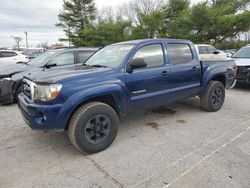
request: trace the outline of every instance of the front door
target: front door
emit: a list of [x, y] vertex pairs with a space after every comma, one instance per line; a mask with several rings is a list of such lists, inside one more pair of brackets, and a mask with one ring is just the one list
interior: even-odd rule
[[163, 44], [159, 43], [160, 44], [152, 44], [146, 45], [138, 49], [131, 60], [139, 58], [143, 58], [147, 65], [146, 68], [137, 69], [130, 73], [126, 73], [126, 86], [128, 89], [130, 100], [128, 104], [130, 109], [135, 110], [145, 107], [149, 107], [161, 104], [167, 101], [166, 93], [168, 92], [169, 87], [168, 78], [169, 70], [170, 70], [169, 66], [165, 64], [165, 57], [163, 48]]

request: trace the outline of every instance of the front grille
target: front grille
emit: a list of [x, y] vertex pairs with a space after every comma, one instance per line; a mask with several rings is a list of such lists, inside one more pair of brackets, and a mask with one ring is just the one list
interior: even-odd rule
[[250, 66], [238, 66], [237, 69], [237, 76], [240, 77], [245, 77], [250, 76]]
[[32, 82], [26, 79], [24, 79], [22, 85], [22, 91], [24, 94], [25, 95], [30, 99], [32, 99], [32, 83], [31, 85]]
[[238, 66], [237, 69], [237, 74], [236, 76], [237, 82], [243, 82], [250, 83], [250, 66]]

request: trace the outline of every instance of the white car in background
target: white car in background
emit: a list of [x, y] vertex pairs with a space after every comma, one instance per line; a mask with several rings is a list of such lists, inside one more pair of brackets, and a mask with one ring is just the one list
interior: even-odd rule
[[199, 60], [204, 61], [215, 61], [226, 60], [228, 59], [228, 55], [224, 52], [216, 49], [216, 48], [211, 45], [201, 44], [196, 44], [195, 47], [199, 57]]
[[23, 63], [27, 63], [29, 60], [26, 55], [23, 55], [22, 52], [18, 51], [8, 50], [0, 50], [0, 68], [6, 65], [12, 64]]

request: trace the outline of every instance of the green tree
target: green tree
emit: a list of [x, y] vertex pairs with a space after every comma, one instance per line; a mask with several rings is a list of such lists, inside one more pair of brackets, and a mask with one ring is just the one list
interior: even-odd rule
[[189, 39], [197, 43], [213, 43], [218, 45], [227, 39], [231, 39], [243, 32], [250, 30], [250, 21], [249, 0], [204, 0], [200, 4], [191, 5], [190, 0], [135, 0], [131, 0], [116, 11], [109, 7], [105, 9], [105, 13], [101, 12], [97, 17], [93, 0], [64, 0], [63, 9], [58, 17], [60, 22], [57, 26], [62, 27], [65, 33], [75, 46], [102, 46], [121, 41], [131, 39], [160, 37], [179, 38]]
[[[250, 12], [246, 10], [243, 11], [249, 0], [213, 0], [211, 1], [206, 1], [195, 5], [191, 7], [189, 6], [185, 8], [181, 11], [176, 11], [181, 13], [174, 16], [171, 21], [167, 23], [167, 30], [168, 36], [178, 38], [186, 38], [192, 40], [193, 42], [206, 43], [212, 43], [216, 44], [221, 42], [226, 39], [233, 38], [241, 32], [248, 31], [250, 28]], [[174, 1], [183, 1], [183, 4], [185, 0], [171, 0]], [[168, 13], [165, 14], [168, 15]]]
[[63, 10], [61, 10], [59, 15], [58, 16], [59, 21], [60, 21], [56, 26], [63, 28], [65, 33], [68, 38], [69, 39], [61, 39], [61, 41], [69, 40], [69, 43], [71, 43], [76, 46], [86, 46], [88, 42], [87, 38], [83, 31], [85, 29], [92, 25], [94, 20], [95, 20], [96, 15], [96, 11], [95, 4], [93, 0], [64, 0], [63, 3]]
[[132, 24], [128, 21], [120, 20], [119, 19], [115, 20], [105, 20], [99, 19], [96, 24], [93, 25], [88, 27], [83, 30], [81, 30], [82, 34], [86, 36], [87, 45], [90, 46], [105, 46], [114, 43], [130, 39], [130, 32], [125, 32], [130, 29], [131, 25]]
[[164, 33], [162, 33], [163, 36], [177, 38], [181, 38], [189, 32], [189, 27], [187, 29], [187, 25], [189, 26], [190, 18], [190, 1], [188, 0], [169, 0], [165, 7], [164, 8], [165, 17], [164, 21], [164, 25], [165, 29]]
[[155, 10], [157, 11], [153, 11], [147, 14], [143, 14], [139, 17], [141, 17], [140, 25], [133, 28], [133, 34], [132, 38], [136, 39], [141, 38], [152, 38], [165, 36], [162, 34], [165, 32], [164, 21], [164, 16], [165, 16], [163, 12], [159, 10]]
[[129, 21], [125, 21], [119, 18], [114, 19], [116, 20], [99, 20], [98, 28], [99, 34], [101, 41], [102, 46], [112, 43], [114, 43], [130, 39], [130, 34], [129, 30], [131, 27], [131, 22]]
[[213, 0], [212, 6], [208, 4], [203, 3], [192, 7], [190, 16], [191, 20], [190, 24], [190, 28], [193, 32], [192, 38], [194, 41], [211, 42], [216, 44], [221, 42], [229, 38], [235, 37], [238, 33], [250, 30], [250, 11], [240, 11], [246, 5], [247, 1], [245, 0], [216, 0], [218, 1]]

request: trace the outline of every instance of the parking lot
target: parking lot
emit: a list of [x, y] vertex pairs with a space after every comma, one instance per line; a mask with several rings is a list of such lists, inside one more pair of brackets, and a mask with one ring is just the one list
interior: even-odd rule
[[250, 187], [250, 88], [237, 88], [233, 90], [227, 90], [227, 96], [223, 109], [216, 113], [208, 113], [201, 110], [199, 106], [199, 99], [195, 98], [168, 106], [150, 110], [141, 111], [121, 120], [121, 124], [117, 139], [108, 149], [100, 153], [92, 155], [84, 155], [78, 152], [70, 143], [66, 133], [46, 133], [34, 131], [27, 127], [21, 117], [16, 105], [0, 106], [0, 187], [209, 187]]

